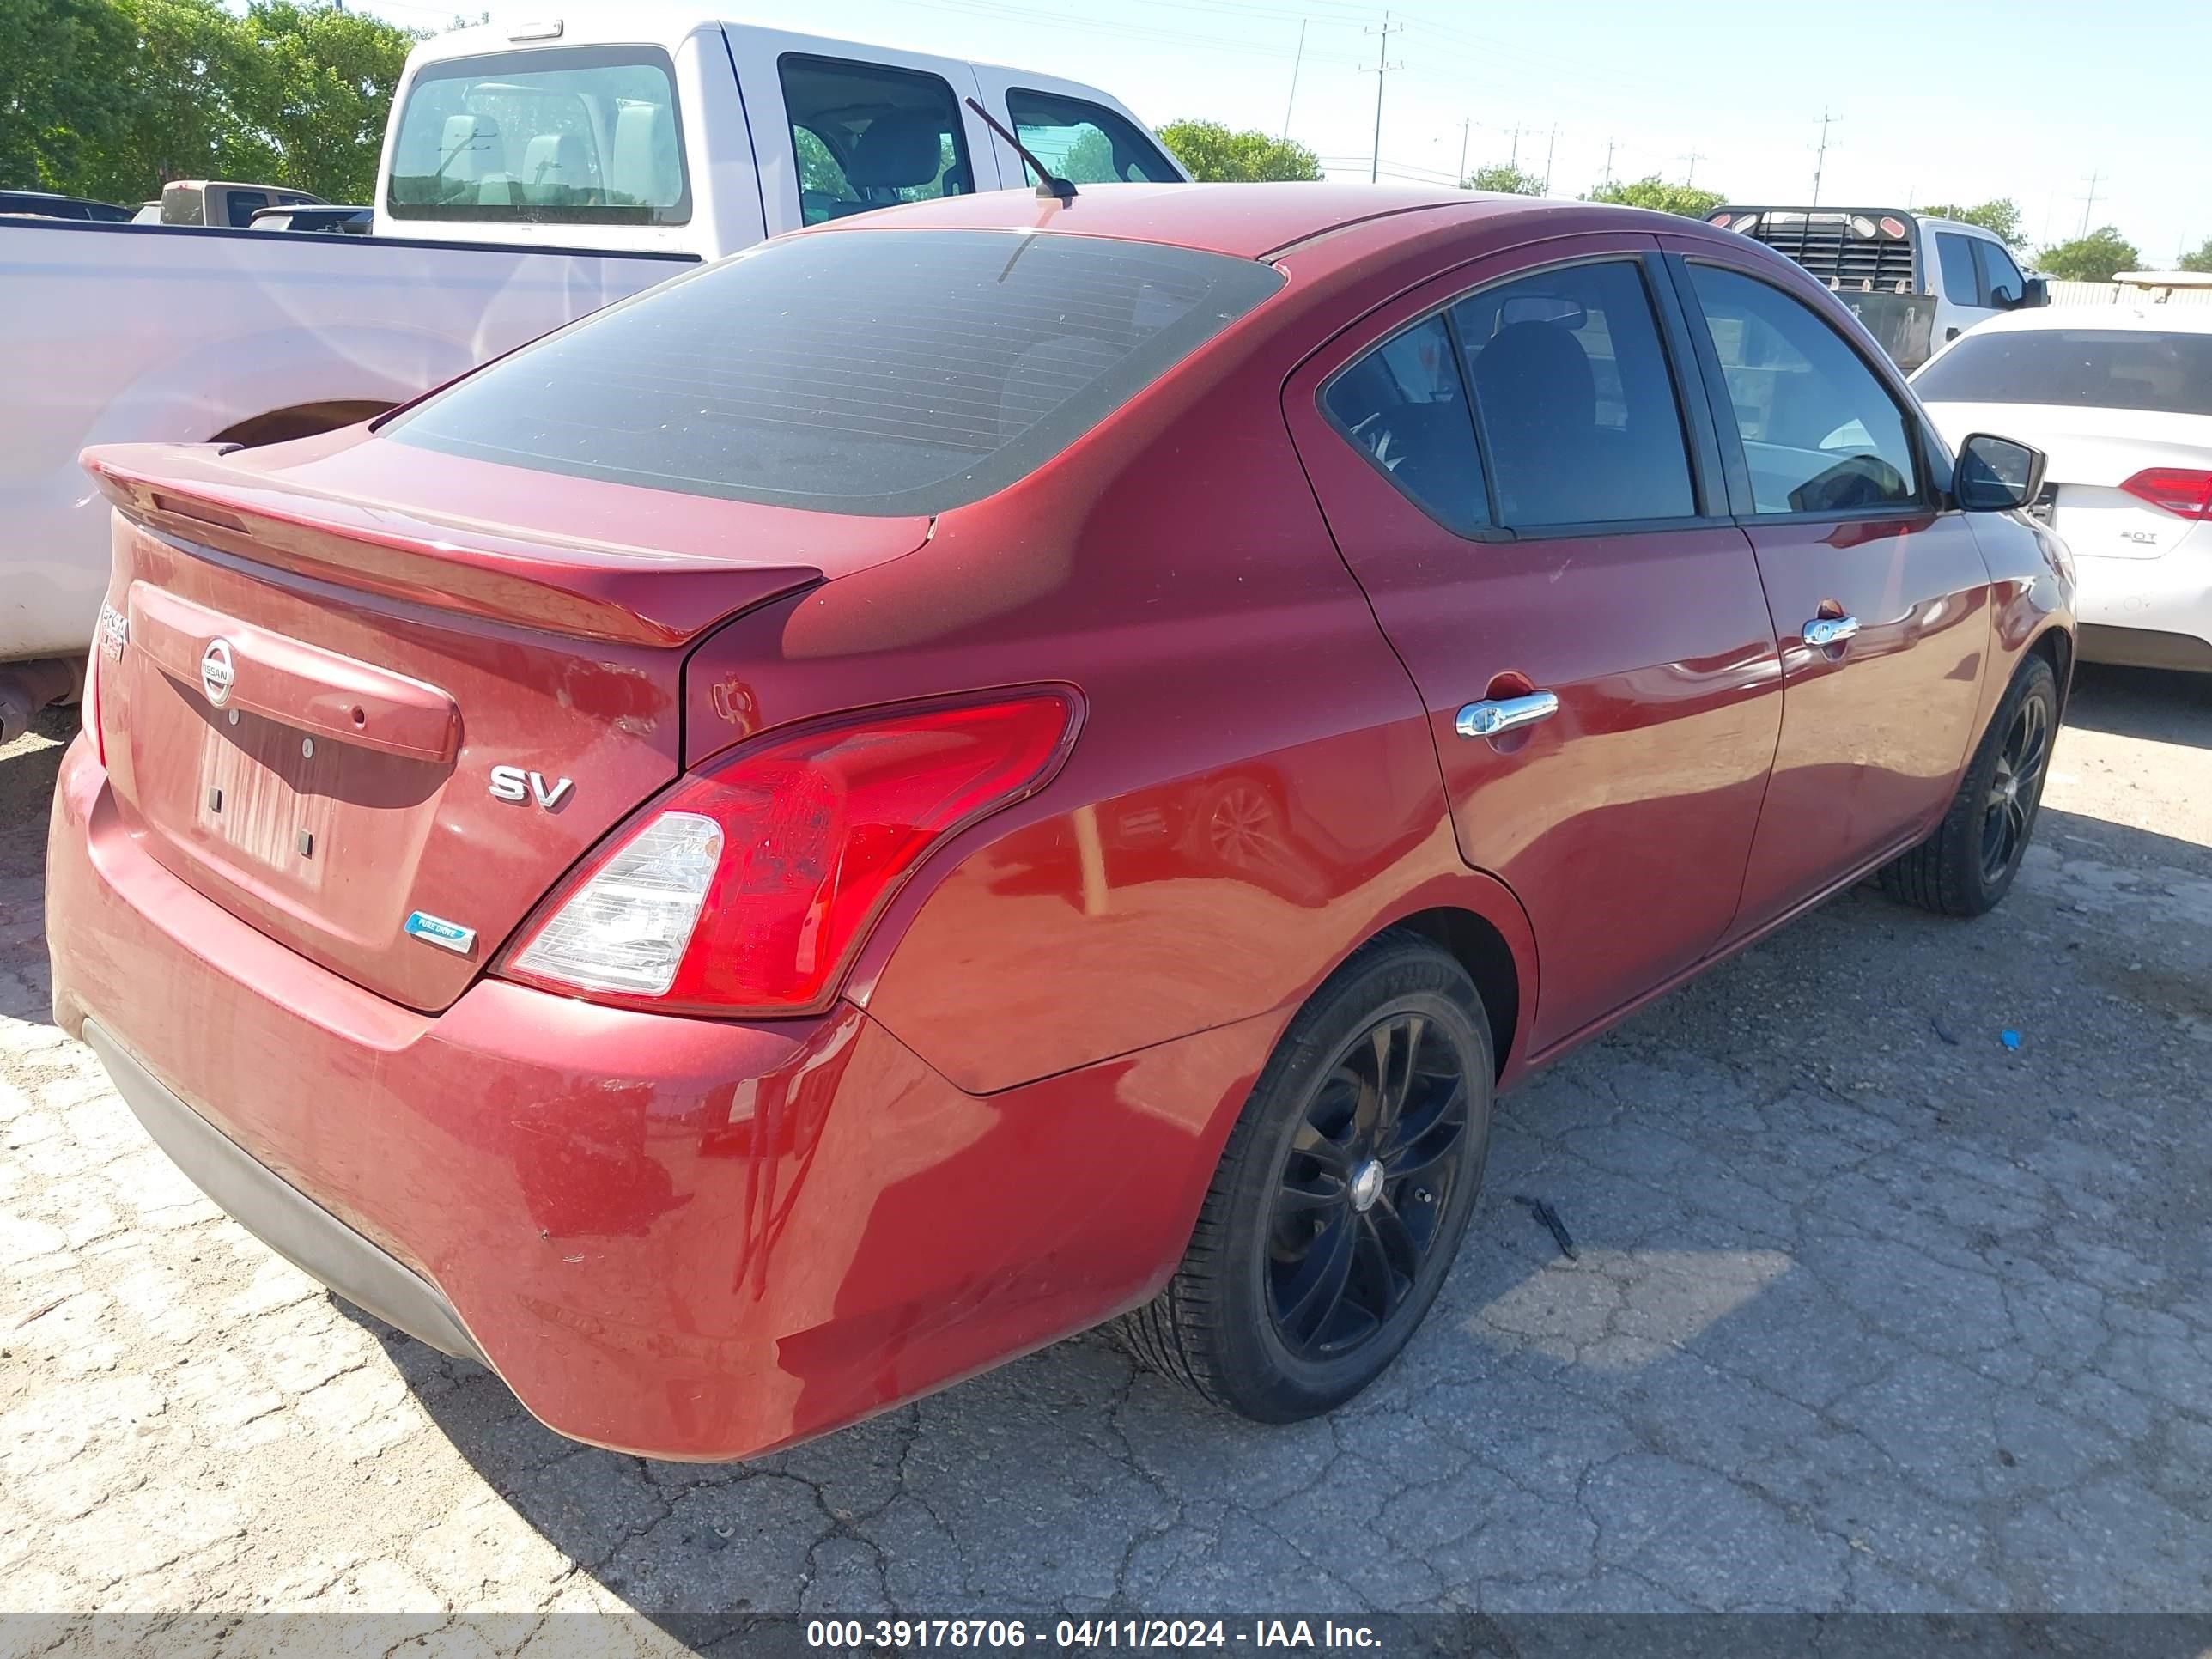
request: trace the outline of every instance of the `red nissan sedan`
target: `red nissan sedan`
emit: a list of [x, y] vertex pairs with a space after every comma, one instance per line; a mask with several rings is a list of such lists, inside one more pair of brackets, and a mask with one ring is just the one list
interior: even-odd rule
[[1109, 1319], [1142, 1358], [1227, 1407], [1275, 1422], [1330, 1409], [1388, 1366], [1434, 1300], [1478, 1200], [1496, 1091], [1871, 872], [1900, 900], [1964, 917], [2003, 896], [2030, 835], [2074, 655], [2068, 556], [2028, 517], [2041, 458], [1993, 435], [1946, 450], [1900, 378], [1829, 294], [1767, 248], [1706, 226], [1621, 209], [1420, 191], [1278, 185], [1085, 187], [1072, 203], [975, 195], [841, 221], [697, 270], [513, 354], [367, 427], [270, 447], [103, 447], [86, 464], [115, 505], [113, 574], [52, 819], [47, 913], [58, 1021], [94, 1047], [152, 1136], [222, 1207], [338, 1292], [431, 1344], [481, 1359], [562, 1434], [659, 1457], [738, 1458], [818, 1434]]

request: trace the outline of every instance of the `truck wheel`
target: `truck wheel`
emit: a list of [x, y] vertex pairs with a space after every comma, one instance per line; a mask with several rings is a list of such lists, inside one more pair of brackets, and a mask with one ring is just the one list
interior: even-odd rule
[[1116, 1337], [1141, 1362], [1216, 1403], [1261, 1422], [1291, 1422], [1327, 1412], [1360, 1392], [1391, 1364], [1433, 1304], [1468, 1224], [1486, 1162], [1495, 1073], [1487, 1022], [1475, 987], [1455, 960], [1425, 939], [1394, 931], [1367, 945], [1317, 992], [1283, 1036], [1231, 1132], [1182, 1263], [1159, 1297], [1116, 1322]]
[[2041, 655], [2033, 655], [2024, 665], [1990, 724], [1943, 820], [1927, 839], [1884, 867], [1879, 876], [1884, 890], [1896, 899], [1934, 913], [1959, 917], [1976, 917], [1995, 908], [2014, 883], [2033, 832], [2057, 725], [2057, 689], [2053, 670]]

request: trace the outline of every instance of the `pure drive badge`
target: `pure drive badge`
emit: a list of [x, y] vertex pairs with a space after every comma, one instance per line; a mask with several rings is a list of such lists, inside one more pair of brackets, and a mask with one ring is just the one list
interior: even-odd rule
[[410, 914], [404, 925], [405, 933], [428, 943], [464, 956], [472, 954], [476, 938], [475, 930], [418, 910]]

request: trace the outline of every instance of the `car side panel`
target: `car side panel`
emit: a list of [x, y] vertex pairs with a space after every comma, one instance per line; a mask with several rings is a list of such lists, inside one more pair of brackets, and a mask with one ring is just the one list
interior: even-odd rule
[[[1403, 295], [1328, 345], [1289, 380], [1283, 409], [1338, 544], [1422, 693], [1466, 863], [1497, 875], [1527, 908], [1547, 965], [1534, 1036], [1547, 1051], [1705, 955], [1734, 916], [1780, 723], [1779, 668], [1752, 547], [1732, 523], [1687, 521], [1571, 535], [1528, 531], [1514, 542], [1468, 540], [1444, 528], [1407, 499], [1322, 414], [1316, 400], [1329, 376], [1407, 324], [1472, 289], [1569, 258], [1633, 258], [1650, 251], [1648, 238], [1565, 237], [1462, 268]], [[1559, 712], [1541, 724], [1496, 738], [1461, 738], [1455, 717], [1468, 702], [1511, 694], [1492, 688], [1501, 675], [1557, 695]], [[1683, 366], [1684, 394], [1702, 396], [1694, 366]]]

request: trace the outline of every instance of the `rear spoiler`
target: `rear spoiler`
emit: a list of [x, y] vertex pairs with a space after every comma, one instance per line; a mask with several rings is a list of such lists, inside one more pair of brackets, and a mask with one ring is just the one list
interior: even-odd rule
[[805, 562], [773, 565], [534, 533], [526, 541], [495, 526], [419, 516], [403, 508], [307, 490], [276, 476], [225, 465], [233, 446], [137, 444], [99, 445], [83, 451], [80, 462], [125, 516], [154, 531], [246, 561], [434, 608], [581, 637], [656, 647], [682, 646], [734, 614], [823, 580], [823, 568]]

